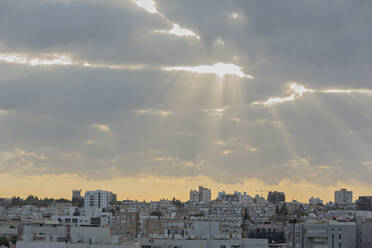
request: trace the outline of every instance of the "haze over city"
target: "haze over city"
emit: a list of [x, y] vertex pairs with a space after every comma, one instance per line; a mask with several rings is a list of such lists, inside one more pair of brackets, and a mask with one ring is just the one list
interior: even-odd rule
[[43, 197], [70, 198], [72, 189], [94, 190], [101, 189], [117, 192], [118, 199], [157, 200], [165, 198], [188, 200], [190, 189], [203, 185], [211, 189], [214, 199], [221, 190], [246, 192], [253, 195], [275, 190], [285, 192], [288, 200], [307, 201], [311, 195], [327, 201], [333, 200], [335, 189], [348, 188], [356, 195], [372, 195], [372, 70], [372, 11], [372, 1], [333, 1], [292, 1], [160, 0], [10, 0], [0, 2], [0, 196], [4, 197], [36, 195]]

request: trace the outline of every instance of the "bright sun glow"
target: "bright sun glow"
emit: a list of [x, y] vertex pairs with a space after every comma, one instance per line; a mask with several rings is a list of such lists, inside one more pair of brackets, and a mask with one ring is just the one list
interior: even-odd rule
[[231, 14], [230, 17], [234, 19], [237, 19], [239, 17], [238, 13], [235, 12]]
[[253, 79], [253, 76], [245, 74], [242, 72], [242, 68], [238, 66], [233, 64], [217, 63], [213, 65], [204, 65], [189, 67], [183, 67], [185, 66], [177, 67], [165, 67], [162, 69], [169, 71], [184, 71], [196, 73], [207, 74], [215, 74], [220, 77], [224, 77], [226, 75], [232, 75], [237, 76], [241, 78], [246, 78]]
[[138, 6], [144, 9], [148, 12], [152, 14], [158, 13], [158, 11], [156, 7], [156, 4], [154, 0], [134, 0], [134, 3]]
[[303, 85], [295, 84], [297, 83], [293, 83], [291, 84], [290, 85], [290, 89], [296, 94], [300, 96], [304, 95], [303, 94], [303, 93], [312, 92], [315, 90], [305, 88]]

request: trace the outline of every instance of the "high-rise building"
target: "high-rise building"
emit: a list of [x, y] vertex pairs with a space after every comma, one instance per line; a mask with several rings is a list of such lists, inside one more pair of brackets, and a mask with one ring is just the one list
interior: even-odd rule
[[356, 208], [357, 210], [366, 211], [372, 211], [372, 196], [360, 196], [356, 202]]
[[207, 188], [205, 188], [201, 186], [199, 186], [199, 196], [200, 202], [210, 202], [211, 200], [211, 190]]
[[72, 193], [72, 202], [73, 206], [82, 207], [84, 205], [84, 201], [82, 196], [81, 195], [81, 190], [73, 190]]
[[335, 191], [334, 194], [334, 200], [335, 204], [339, 205], [343, 205], [352, 204], [353, 200], [352, 191], [347, 191], [346, 189], [342, 189], [338, 191]]
[[199, 192], [196, 190], [191, 190], [190, 193], [190, 202], [199, 202]]
[[116, 201], [116, 194], [112, 194], [114, 193], [107, 191], [98, 190], [94, 191], [87, 191], [85, 192], [84, 203], [84, 207], [87, 208], [108, 208], [112, 203], [112, 202]]
[[272, 191], [271, 190], [268, 194], [267, 200], [272, 203], [275, 204], [285, 202], [285, 196], [284, 192]]
[[81, 190], [73, 190], [72, 193], [72, 199], [80, 199], [81, 197]]
[[190, 193], [190, 202], [210, 202], [211, 200], [211, 190], [207, 188], [202, 187], [204, 186], [199, 186], [199, 190], [191, 190]]

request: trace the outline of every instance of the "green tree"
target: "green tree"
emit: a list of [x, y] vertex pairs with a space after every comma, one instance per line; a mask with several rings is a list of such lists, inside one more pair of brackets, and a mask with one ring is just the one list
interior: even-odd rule
[[3, 246], [9, 247], [9, 242], [5, 236], [1, 236], [3, 237], [0, 237], [0, 246], [5, 245]]
[[10, 241], [12, 244], [16, 244], [16, 243], [18, 239], [19, 238], [15, 235], [12, 235], [10, 239]]

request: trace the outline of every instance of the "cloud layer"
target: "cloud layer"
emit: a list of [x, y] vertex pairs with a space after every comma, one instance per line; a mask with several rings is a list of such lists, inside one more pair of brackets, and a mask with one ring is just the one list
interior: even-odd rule
[[356, 181], [369, 186], [372, 173], [372, 86], [371, 81], [372, 5], [366, 1], [274, 1], [193, 1], [160, 0], [156, 1], [102, 1], [21, 0], [0, 2], [0, 138], [0, 169], [15, 175], [53, 175], [76, 174], [94, 180], [140, 176], [158, 176], [177, 177], [204, 176], [215, 182], [232, 184], [258, 179], [269, 185], [278, 185], [285, 180], [295, 183], [304, 181], [324, 187]]

